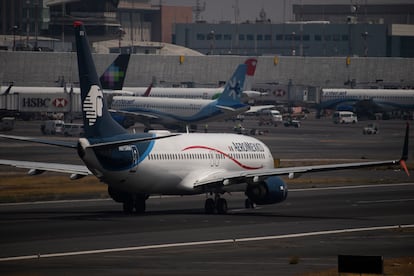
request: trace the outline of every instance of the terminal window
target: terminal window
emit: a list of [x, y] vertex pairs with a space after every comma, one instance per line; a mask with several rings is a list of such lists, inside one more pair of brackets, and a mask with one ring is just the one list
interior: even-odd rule
[[205, 35], [200, 33], [199, 32], [196, 36], [196, 39], [199, 40], [205, 40]]

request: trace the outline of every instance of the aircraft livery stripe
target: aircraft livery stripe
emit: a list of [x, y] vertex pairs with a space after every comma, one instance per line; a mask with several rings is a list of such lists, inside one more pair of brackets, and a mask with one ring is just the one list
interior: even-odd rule
[[254, 170], [263, 168], [263, 166], [257, 167], [248, 166], [243, 164], [234, 158], [229, 155], [225, 153], [220, 150], [213, 148], [205, 146], [190, 146], [185, 148], [181, 151], [184, 151], [196, 149], [204, 149], [217, 152], [225, 156], [231, 160], [239, 166], [244, 169], [249, 170]]

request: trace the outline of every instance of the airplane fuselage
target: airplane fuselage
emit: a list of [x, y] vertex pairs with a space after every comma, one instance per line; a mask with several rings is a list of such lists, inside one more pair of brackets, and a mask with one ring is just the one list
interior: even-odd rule
[[389, 110], [402, 109], [414, 109], [414, 90], [398, 89], [347, 89], [322, 89], [322, 92], [320, 102], [322, 108], [331, 108], [338, 105], [348, 103], [352, 104], [364, 101], [368, 102], [368, 101], [387, 111]]
[[239, 103], [235, 103], [232, 107], [235, 111], [231, 113], [219, 108], [214, 100], [188, 99], [172, 99], [153, 97], [150, 98], [146, 97], [120, 96], [114, 96], [111, 102], [111, 108], [114, 110], [121, 110], [139, 114], [144, 114], [148, 115], [148, 120], [152, 123], [157, 123], [166, 125], [173, 124], [178, 124], [182, 123], [186, 124], [206, 122], [210, 121], [223, 119], [230, 116], [234, 116], [249, 109], [249, 106]]
[[[232, 134], [211, 134], [209, 140], [205, 136], [210, 134], [188, 133], [166, 139], [154, 140], [148, 143], [118, 147], [111, 152], [107, 151], [106, 155], [116, 156], [117, 152], [122, 151], [124, 161], [129, 159], [125, 156], [130, 155], [130, 162], [121, 168], [114, 167], [113, 163], [105, 165], [105, 156], [97, 150], [87, 152], [82, 158], [90, 170], [99, 178], [110, 186], [133, 193], [182, 195], [202, 193], [203, 189], [197, 189], [194, 184], [201, 180], [199, 175], [208, 175], [211, 170], [212, 175], [220, 171], [227, 172], [244, 170], [248, 171], [262, 169], [269, 169], [274, 167], [273, 157], [267, 146], [260, 141], [252, 137]], [[81, 144], [89, 144], [85, 138], [81, 138]], [[225, 186], [222, 191], [227, 191]]]

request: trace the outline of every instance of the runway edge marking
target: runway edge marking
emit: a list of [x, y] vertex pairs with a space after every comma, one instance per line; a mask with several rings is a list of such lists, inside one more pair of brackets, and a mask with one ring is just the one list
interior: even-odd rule
[[51, 258], [75, 256], [97, 254], [101, 254], [118, 252], [137, 251], [155, 249], [160, 249], [191, 246], [197, 246], [219, 244], [223, 244], [241, 242], [261, 241], [278, 239], [295, 238], [303, 237], [327, 235], [359, 232], [383, 230], [414, 228], [414, 224], [410, 224], [406, 225], [396, 225], [382, 226], [359, 228], [344, 229], [310, 232], [291, 234], [245, 238], [231, 239], [226, 239], [206, 241], [176, 243], [153, 245], [146, 245], [142, 246], [118, 248], [106, 249], [102, 249], [79, 251], [56, 253], [43, 254], [20, 256], [0, 258], [0, 262], [27, 260], [45, 258]]

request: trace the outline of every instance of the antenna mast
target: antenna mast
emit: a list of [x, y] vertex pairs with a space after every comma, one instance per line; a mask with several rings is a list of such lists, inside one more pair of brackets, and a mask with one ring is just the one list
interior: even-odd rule
[[206, 3], [204, 1], [202, 6], [200, 3], [200, 0], [198, 0], [196, 1], [196, 5], [197, 6], [193, 7], [193, 11], [195, 15], [195, 20], [196, 22], [201, 20], [201, 13], [205, 11], [206, 7]]
[[238, 24], [239, 22], [240, 11], [239, 8], [239, 4], [238, 0], [235, 0], [235, 2], [233, 6], [234, 10], [234, 14], [235, 24]]

